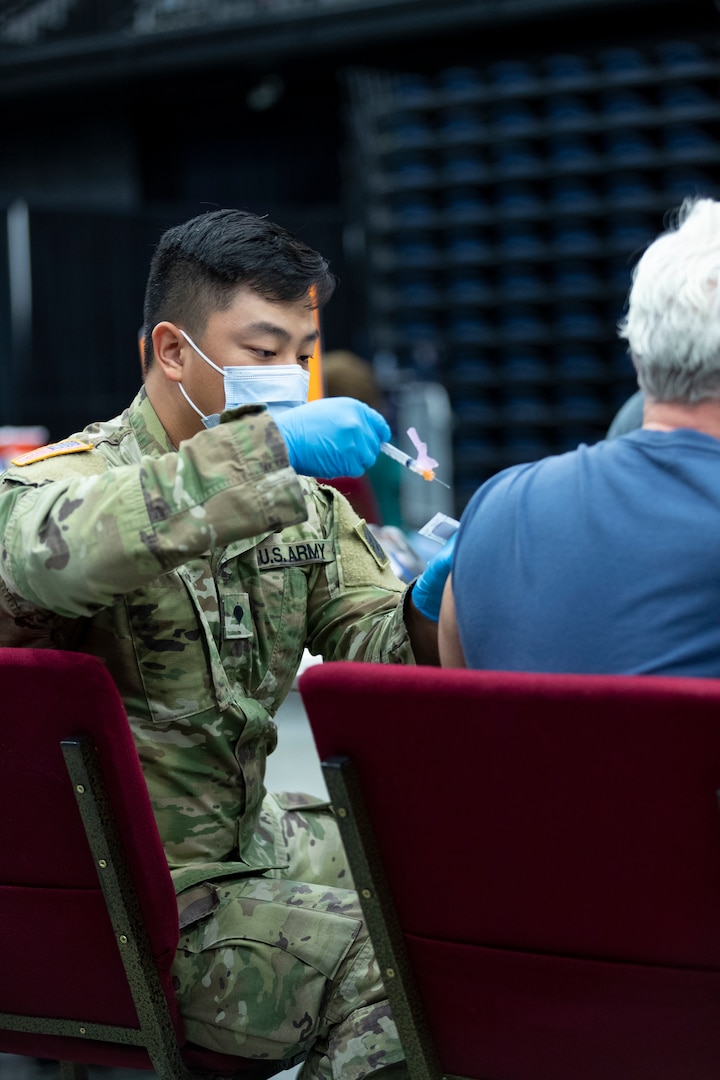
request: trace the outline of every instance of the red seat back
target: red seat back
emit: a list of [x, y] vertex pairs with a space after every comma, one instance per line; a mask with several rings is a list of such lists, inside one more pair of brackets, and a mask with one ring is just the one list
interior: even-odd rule
[[[176, 900], [142, 772], [120, 695], [101, 661], [91, 656], [56, 651], [0, 648], [0, 957], [0, 1012], [138, 1027], [138, 1022], [120, 956], [60, 745], [61, 739], [87, 732], [95, 745], [156, 962], [178, 1034], [183, 1032], [172, 989], [170, 971], [179, 935]], [[23, 1034], [0, 1030], [0, 1050], [93, 1062], [150, 1065], [144, 1049], [85, 1043], [79, 1036], [75, 1047], [51, 1035]]]
[[485, 1080], [676, 1080], [681, 1076], [710, 1080], [720, 1071], [720, 816], [716, 793], [720, 787], [720, 682], [633, 676], [572, 676], [450, 670], [342, 662], [312, 666], [298, 683], [321, 759], [348, 754], [354, 764], [444, 1071]]

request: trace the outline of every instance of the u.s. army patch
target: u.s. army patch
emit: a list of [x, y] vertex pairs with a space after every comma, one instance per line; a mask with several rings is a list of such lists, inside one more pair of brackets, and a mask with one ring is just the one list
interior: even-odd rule
[[389, 557], [378, 540], [368, 526], [365, 521], [361, 521], [356, 525], [354, 530], [358, 536], [369, 550], [380, 567], [385, 568], [389, 563]]
[[11, 464], [18, 466], [24, 466], [53, 457], [76, 452], [93, 450], [93, 445], [82, 441], [69, 439], [56, 443], [43, 446], [29, 451], [11, 459]]
[[273, 537], [269, 537], [255, 548], [259, 570], [267, 570], [318, 563], [327, 563], [334, 560], [334, 546], [332, 541], [326, 538], [316, 539], [308, 539], [292, 543], [277, 543]]

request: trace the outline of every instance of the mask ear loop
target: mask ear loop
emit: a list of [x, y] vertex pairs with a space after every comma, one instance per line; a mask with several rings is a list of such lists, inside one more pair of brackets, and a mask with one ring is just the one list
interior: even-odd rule
[[178, 387], [185, 399], [190, 406], [203, 421], [205, 419], [204, 415], [191, 399], [184, 388], [181, 382], [178, 382]]
[[218, 372], [222, 375], [224, 374], [224, 369], [218, 366], [212, 361], [202, 352], [185, 331], [178, 327], [180, 333], [195, 352], [207, 363]]
[[[180, 333], [195, 352], [214, 369], [224, 376], [224, 370], [211, 361], [197, 346], [183, 329], [178, 327]], [[178, 386], [185, 399], [190, 406], [202, 420], [204, 425], [207, 426], [207, 422], [210, 418], [206, 416], [195, 404], [188, 395], [182, 383], [178, 381]]]

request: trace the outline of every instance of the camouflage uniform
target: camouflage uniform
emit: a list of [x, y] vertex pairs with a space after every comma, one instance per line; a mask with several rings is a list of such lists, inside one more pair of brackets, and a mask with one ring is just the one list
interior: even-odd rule
[[305, 647], [325, 658], [414, 663], [402, 616], [403, 588], [366, 526], [334, 489], [298, 475], [289, 467], [284, 442], [265, 409], [246, 406], [225, 415], [221, 426], [198, 434], [174, 451], [143, 389], [122, 417], [94, 426], [6, 471], [0, 483], [0, 644], [80, 650], [103, 657], [123, 695], [179, 898], [182, 935], [173, 972], [190, 1040], [225, 1052], [287, 1060], [307, 1057], [303, 1076], [355, 1080], [402, 1056], [329, 806], [307, 796], [270, 796], [263, 787], [266, 756], [277, 744], [273, 716], [290, 688]]

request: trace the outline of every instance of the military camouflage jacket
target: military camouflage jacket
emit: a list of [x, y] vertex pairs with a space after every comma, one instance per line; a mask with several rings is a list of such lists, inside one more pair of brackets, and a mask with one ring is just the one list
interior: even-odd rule
[[291, 686], [305, 647], [325, 658], [414, 663], [402, 615], [404, 588], [364, 523], [335, 489], [297, 475], [289, 466], [284, 442], [265, 408], [247, 406], [224, 415], [222, 425], [200, 433], [174, 450], [143, 390], [120, 418], [94, 426], [9, 468], [0, 481], [0, 645], [74, 649], [103, 657], [120, 690], [129, 716], [176, 887], [183, 888], [209, 877], [277, 864], [273, 836], [261, 817], [266, 755], [277, 745], [273, 716]]

